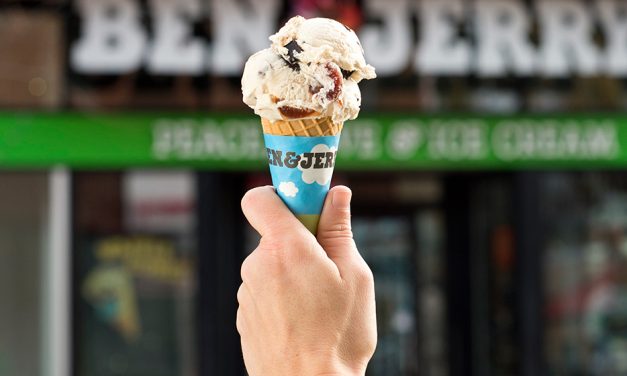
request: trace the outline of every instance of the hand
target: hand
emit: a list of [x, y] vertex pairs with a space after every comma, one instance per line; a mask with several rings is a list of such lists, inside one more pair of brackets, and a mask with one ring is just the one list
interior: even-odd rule
[[245, 216], [262, 237], [259, 245], [243, 263], [241, 273], [243, 282], [238, 292], [237, 328], [240, 334], [245, 364], [250, 376], [299, 376], [364, 375], [367, 364], [374, 352], [377, 340], [373, 275], [353, 242], [350, 220], [350, 207], [351, 191], [345, 187], [338, 186], [329, 191], [320, 220], [317, 239], [300, 223], [279, 198], [272, 187], [254, 188], [243, 197], [242, 206]]

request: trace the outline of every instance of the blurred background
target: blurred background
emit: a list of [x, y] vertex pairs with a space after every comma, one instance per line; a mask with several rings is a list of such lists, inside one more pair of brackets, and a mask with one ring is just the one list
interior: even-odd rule
[[269, 45], [267, 38], [292, 14], [333, 17], [358, 31], [369, 62], [377, 68], [379, 79], [361, 84], [364, 108], [359, 119], [346, 124], [333, 183], [350, 185], [354, 192], [354, 231], [358, 246], [375, 273], [380, 344], [367, 372], [371, 376], [408, 375], [627, 375], [627, 175], [627, 3], [621, 0], [343, 0], [0, 0], [0, 376], [170, 376], [245, 375], [234, 321], [240, 264], [258, 240], [240, 214], [239, 199], [248, 188], [270, 183], [258, 119], [241, 102], [239, 78], [248, 55]]

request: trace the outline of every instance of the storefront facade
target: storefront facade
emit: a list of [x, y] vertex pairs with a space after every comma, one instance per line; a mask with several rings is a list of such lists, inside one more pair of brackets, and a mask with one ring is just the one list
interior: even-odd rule
[[259, 120], [241, 103], [239, 76], [246, 57], [269, 44], [266, 38], [292, 13], [332, 16], [358, 30], [368, 59], [377, 68], [379, 79], [362, 84], [363, 112], [344, 128], [333, 184], [346, 184], [354, 191], [353, 226], [356, 242], [375, 274], [378, 307], [379, 345], [367, 375], [610, 375], [627, 373], [627, 241], [627, 180], [622, 176], [627, 164], [627, 27], [625, 4], [621, 0], [505, 1], [337, 1], [327, 6], [314, 1], [140, 0], [48, 0], [0, 3], [0, 301], [0, 375], [90, 376], [137, 375], [245, 375], [234, 321], [240, 264], [258, 240], [240, 213], [239, 200], [248, 188], [270, 183]]
[[[622, 117], [605, 115], [540, 117], [410, 116], [365, 116], [347, 127], [333, 181], [351, 186], [355, 194], [353, 222], [356, 241], [373, 270], [377, 284], [379, 347], [369, 369], [372, 375], [403, 374], [571, 374], [582, 368], [591, 373], [622, 372], [624, 273], [623, 233], [627, 224], [621, 210], [627, 186], [620, 172], [626, 147]], [[258, 239], [239, 213], [239, 198], [251, 187], [270, 183], [256, 119], [223, 115], [26, 115], [12, 112], [13, 126], [2, 130], [5, 188], [17, 183], [10, 194], [39, 187], [42, 193], [21, 193], [32, 207], [50, 210], [45, 232], [67, 234], [69, 249], [60, 268], [72, 272], [66, 283], [57, 283], [55, 292], [71, 314], [66, 326], [67, 365], [75, 375], [176, 374], [183, 375], [244, 374], [234, 322], [240, 263]], [[29, 273], [46, 280], [53, 271], [46, 263]], [[45, 294], [45, 280], [30, 288], [30, 294]], [[32, 149], [17, 141], [27, 128]], [[34, 237], [17, 234], [9, 248]], [[48, 163], [67, 167], [41, 173]], [[66, 180], [53, 196], [52, 186], [59, 178]], [[70, 132], [71, 136], [50, 141], [59, 132]], [[51, 245], [31, 257], [45, 258]], [[55, 219], [68, 216], [65, 230]], [[46, 313], [42, 307], [29, 307], [33, 312]], [[40, 221], [39, 211], [28, 224]]]

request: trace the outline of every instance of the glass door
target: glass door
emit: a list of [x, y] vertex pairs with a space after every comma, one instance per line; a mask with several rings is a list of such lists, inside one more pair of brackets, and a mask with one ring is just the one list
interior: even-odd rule
[[623, 173], [553, 173], [544, 175], [540, 185], [540, 201], [543, 208], [546, 225], [542, 258], [543, 264], [544, 322], [544, 352], [549, 375], [627, 375], [627, 180]]
[[198, 374], [197, 360], [196, 269], [196, 192], [195, 174], [185, 171], [146, 171], [134, 170], [125, 172], [80, 172], [74, 174], [74, 258], [75, 374], [79, 376], [113, 376], [117, 375], [154, 376], [194, 376]]
[[416, 320], [417, 308], [416, 286], [414, 269], [415, 265], [414, 251], [415, 247], [411, 217], [387, 215], [369, 218], [362, 216], [354, 216], [353, 221], [354, 236], [360, 251], [372, 269], [376, 282], [375, 286], [377, 303], [378, 333], [379, 337], [377, 350], [369, 366], [369, 375], [407, 375], [416, 374], [418, 369], [418, 360], [416, 355], [418, 351], [417, 324]]
[[446, 330], [446, 306], [443, 282], [442, 241], [442, 217], [440, 211], [427, 209], [417, 211], [414, 215], [382, 214], [374, 216], [354, 215], [353, 228], [355, 239], [363, 256], [371, 267], [375, 280], [379, 340], [377, 350], [370, 364], [368, 371], [369, 375], [447, 375]]
[[443, 237], [445, 229], [444, 216], [440, 201], [442, 192], [441, 179], [433, 176], [405, 174], [401, 175], [362, 176], [356, 175], [338, 176], [339, 181], [349, 181], [354, 193], [352, 224], [355, 240], [361, 253], [373, 271], [376, 291], [378, 331], [379, 336], [377, 349], [368, 369], [367, 375], [416, 375], [439, 376], [448, 375], [447, 316], [445, 257]]

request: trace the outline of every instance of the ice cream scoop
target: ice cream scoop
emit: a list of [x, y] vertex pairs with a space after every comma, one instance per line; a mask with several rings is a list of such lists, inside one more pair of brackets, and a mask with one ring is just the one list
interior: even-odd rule
[[271, 122], [275, 121], [301, 119], [330, 118], [335, 124], [356, 118], [359, 112], [361, 103], [361, 94], [357, 84], [363, 79], [375, 78], [374, 68], [365, 62], [364, 53], [358, 38], [353, 30], [334, 20], [323, 18], [306, 19], [300, 16], [294, 16], [278, 32], [270, 37], [272, 43], [271, 47], [252, 55], [246, 63], [242, 79], [243, 101], [261, 117]]

